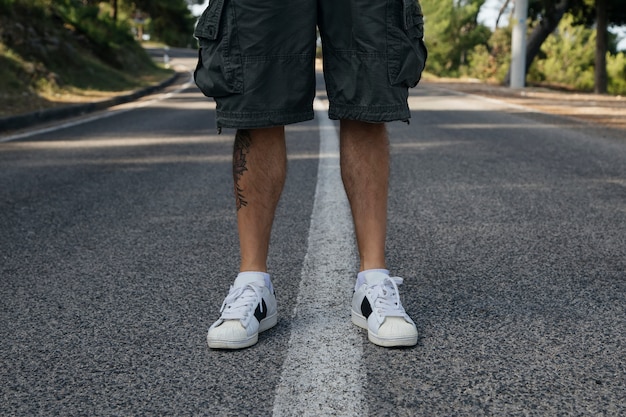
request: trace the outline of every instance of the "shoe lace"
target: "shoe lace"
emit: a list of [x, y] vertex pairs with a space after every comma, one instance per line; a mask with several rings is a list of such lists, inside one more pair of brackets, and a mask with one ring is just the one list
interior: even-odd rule
[[249, 284], [244, 286], [235, 288], [231, 286], [229, 293], [224, 300], [220, 310], [222, 319], [236, 319], [246, 321], [250, 318], [257, 304], [262, 312], [263, 306], [259, 301], [262, 297], [262, 290], [260, 287]]
[[403, 317], [406, 313], [400, 301], [398, 286], [402, 284], [403, 279], [399, 277], [388, 277], [378, 284], [374, 285], [369, 288], [370, 295], [374, 302], [375, 308], [378, 314], [384, 317], [389, 316], [398, 316]]

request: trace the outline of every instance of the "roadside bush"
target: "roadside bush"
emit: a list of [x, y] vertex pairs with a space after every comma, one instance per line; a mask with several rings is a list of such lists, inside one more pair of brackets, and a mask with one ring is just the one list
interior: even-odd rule
[[457, 76], [461, 74], [461, 66], [466, 65], [468, 61], [468, 56], [475, 46], [486, 44], [491, 34], [490, 29], [477, 22], [477, 17], [484, 0], [469, 0], [462, 2], [451, 0], [420, 0], [421, 5], [425, 18], [425, 42], [429, 51], [429, 57], [427, 65], [428, 72], [441, 76]]
[[485, 45], [478, 45], [468, 54], [468, 65], [463, 67], [462, 73], [467, 76], [491, 82], [501, 83], [505, 76], [510, 62], [511, 50], [511, 29], [509, 27], [496, 29]]
[[595, 31], [580, 25], [574, 27], [572, 15], [566, 15], [562, 19], [556, 32], [549, 37], [542, 45], [542, 56], [537, 57], [533, 63], [534, 70], [528, 73], [528, 83], [546, 83], [554, 85], [572, 88], [583, 91], [592, 91], [594, 86], [594, 65]]
[[608, 92], [608, 93], [618, 95], [626, 94], [626, 54], [622, 52], [621, 53], [614, 55], [607, 54]]
[[65, 4], [58, 4], [56, 11], [66, 23], [65, 27], [85, 37], [91, 45], [90, 49], [99, 59], [117, 69], [133, 73], [142, 69], [153, 65], [149, 57], [132, 36], [131, 29], [127, 22], [116, 23], [106, 14], [101, 14], [99, 6], [83, 6], [78, 8]]

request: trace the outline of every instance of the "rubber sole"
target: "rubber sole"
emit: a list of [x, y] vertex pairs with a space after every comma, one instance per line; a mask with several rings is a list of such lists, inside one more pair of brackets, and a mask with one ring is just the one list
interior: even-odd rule
[[418, 337], [417, 334], [411, 336], [394, 338], [390, 339], [386, 338], [380, 338], [369, 329], [366, 318], [352, 309], [351, 317], [352, 323], [359, 327], [368, 331], [368, 340], [374, 344], [383, 347], [403, 347], [416, 345]]
[[275, 326], [278, 320], [278, 315], [274, 313], [274, 315], [267, 317], [260, 322], [258, 332], [244, 339], [234, 340], [210, 338], [207, 333], [207, 343], [210, 349], [224, 349], [233, 350], [246, 348], [252, 346], [258, 342], [258, 334]]

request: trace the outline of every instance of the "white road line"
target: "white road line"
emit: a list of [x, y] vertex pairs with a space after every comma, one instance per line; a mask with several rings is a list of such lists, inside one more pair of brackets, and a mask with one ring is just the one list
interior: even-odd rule
[[[193, 74], [191, 74], [191, 78], [183, 85], [174, 91], [167, 93], [158, 95], [156, 98], [146, 101], [137, 103], [128, 108], [116, 110], [103, 110], [105, 111], [95, 113], [94, 115], [69, 121], [64, 123], [54, 125], [49, 127], [26, 131], [22, 133], [15, 134], [4, 137], [0, 137], [0, 143], [3, 143], [13, 141], [60, 130], [80, 125], [93, 121], [110, 117], [140, 108], [142, 108], [158, 102], [164, 100], [168, 99], [190, 87], [193, 85]], [[129, 105], [125, 103], [121, 105]]]
[[320, 130], [320, 153], [317, 185], [309, 233], [308, 247], [304, 262], [299, 293], [292, 317], [292, 329], [287, 356], [283, 366], [280, 384], [277, 388], [274, 402], [273, 415], [278, 417], [289, 416], [356, 416], [367, 415], [367, 404], [364, 398], [362, 385], [366, 378], [361, 364], [362, 350], [362, 339], [350, 320], [350, 304], [357, 264], [353, 227], [348, 203], [340, 177], [338, 136], [336, 128], [327, 117], [327, 104], [316, 98], [315, 108]]

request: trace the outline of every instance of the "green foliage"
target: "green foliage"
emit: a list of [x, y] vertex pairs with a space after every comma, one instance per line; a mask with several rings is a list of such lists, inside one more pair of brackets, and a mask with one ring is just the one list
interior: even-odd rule
[[[498, 29], [484, 38], [481, 26], [471, 23], [475, 17], [473, 7], [482, 2], [461, 2], [454, 0], [421, 0], [425, 18], [426, 41], [429, 48], [428, 68], [431, 73], [441, 76], [467, 76], [491, 82], [502, 83], [509, 68], [511, 57], [511, 27]], [[529, 84], [544, 85], [583, 91], [594, 91], [594, 61], [596, 31], [595, 27], [581, 24], [584, 15], [583, 11], [589, 12], [593, 0], [571, 0], [579, 8], [576, 15], [569, 13], [564, 16], [555, 32], [547, 38], [528, 72], [527, 80]], [[609, 33], [607, 58], [608, 90], [610, 94], [626, 94], [626, 55], [616, 52], [617, 38]], [[533, 0], [530, 7], [540, 8], [554, 7], [556, 0]], [[532, 26], [540, 23], [540, 17], [532, 18]], [[617, 15], [613, 20], [618, 22]], [[616, 4], [611, 0], [610, 4]]]
[[428, 68], [429, 72], [442, 76], [458, 76], [462, 65], [467, 63], [468, 54], [476, 45], [485, 44], [491, 35], [491, 31], [483, 25], [477, 23], [478, 13], [485, 0], [420, 0], [425, 17], [425, 41], [429, 50], [429, 59]]
[[159, 41], [171, 46], [185, 47], [196, 44], [193, 38], [193, 31], [196, 19], [191, 14], [186, 0], [118, 0], [120, 9], [130, 16], [140, 15], [147, 18], [146, 21], [145, 30], [150, 34], [152, 39]]
[[107, 13], [102, 13], [98, 6], [85, 0], [74, 2], [70, 0], [0, 0], [2, 9], [0, 16], [0, 116], [9, 112], [27, 111], [50, 105], [50, 97], [66, 94], [82, 94], [86, 91], [98, 90], [107, 92], [130, 90], [158, 79], [162, 79], [170, 73], [157, 67], [140, 45], [135, 41], [126, 22], [114, 22]]
[[112, 1], [88, 0], [0, 0], [0, 10], [7, 14], [20, 10], [20, 14], [45, 13], [49, 15], [59, 15], [98, 45], [105, 49], [104, 54], [110, 54], [109, 48], [110, 44], [123, 44], [128, 42], [127, 38], [132, 37], [133, 32], [131, 28], [136, 25], [132, 18], [140, 16], [146, 20], [145, 30], [151, 35], [153, 40], [160, 41], [172, 46], [185, 47], [193, 43], [193, 31], [195, 19], [191, 14], [186, 0], [115, 0], [118, 6], [118, 20], [112, 21]]
[[2, 80], [3, 87], [2, 91], [17, 91], [24, 88], [25, 80], [19, 75], [24, 73], [23, 68], [18, 57], [11, 51], [0, 47], [0, 80]]
[[[537, 83], [563, 87], [583, 91], [594, 91], [594, 57], [596, 33], [594, 29], [579, 25], [575, 25], [575, 18], [569, 14], [564, 16], [556, 32], [547, 39], [542, 46], [542, 52], [532, 65], [528, 75], [528, 83]], [[626, 59], [623, 53], [615, 54], [608, 52], [607, 57], [608, 92], [612, 94], [626, 94]]]
[[[594, 65], [595, 31], [581, 26], [573, 26], [573, 16], [567, 14], [561, 21], [556, 32], [547, 39], [542, 46], [543, 55], [534, 61], [535, 71], [529, 73], [528, 81], [532, 83], [542, 81], [557, 85], [564, 86], [584, 91], [592, 91], [594, 86]], [[534, 79], [537, 74], [541, 74], [542, 79]]]
[[99, 7], [95, 5], [78, 7], [73, 7], [70, 2], [66, 0], [65, 4], [57, 4], [56, 11], [66, 23], [66, 27], [84, 36], [92, 45], [92, 50], [101, 60], [118, 69], [130, 72], [134, 72], [149, 64], [149, 58], [135, 41], [131, 33], [129, 25], [125, 22], [119, 23], [112, 21], [108, 15], [101, 15]]
[[491, 82], [501, 82], [505, 77], [511, 55], [511, 41], [512, 33], [510, 25], [509, 27], [496, 29], [489, 39], [486, 45], [482, 44], [476, 45], [472, 51], [470, 51], [468, 58], [468, 65], [463, 68], [462, 74], [475, 78]]
[[608, 93], [617, 95], [621, 94], [622, 95], [626, 94], [626, 56], [623, 52], [615, 55], [607, 54], [608, 91]]

